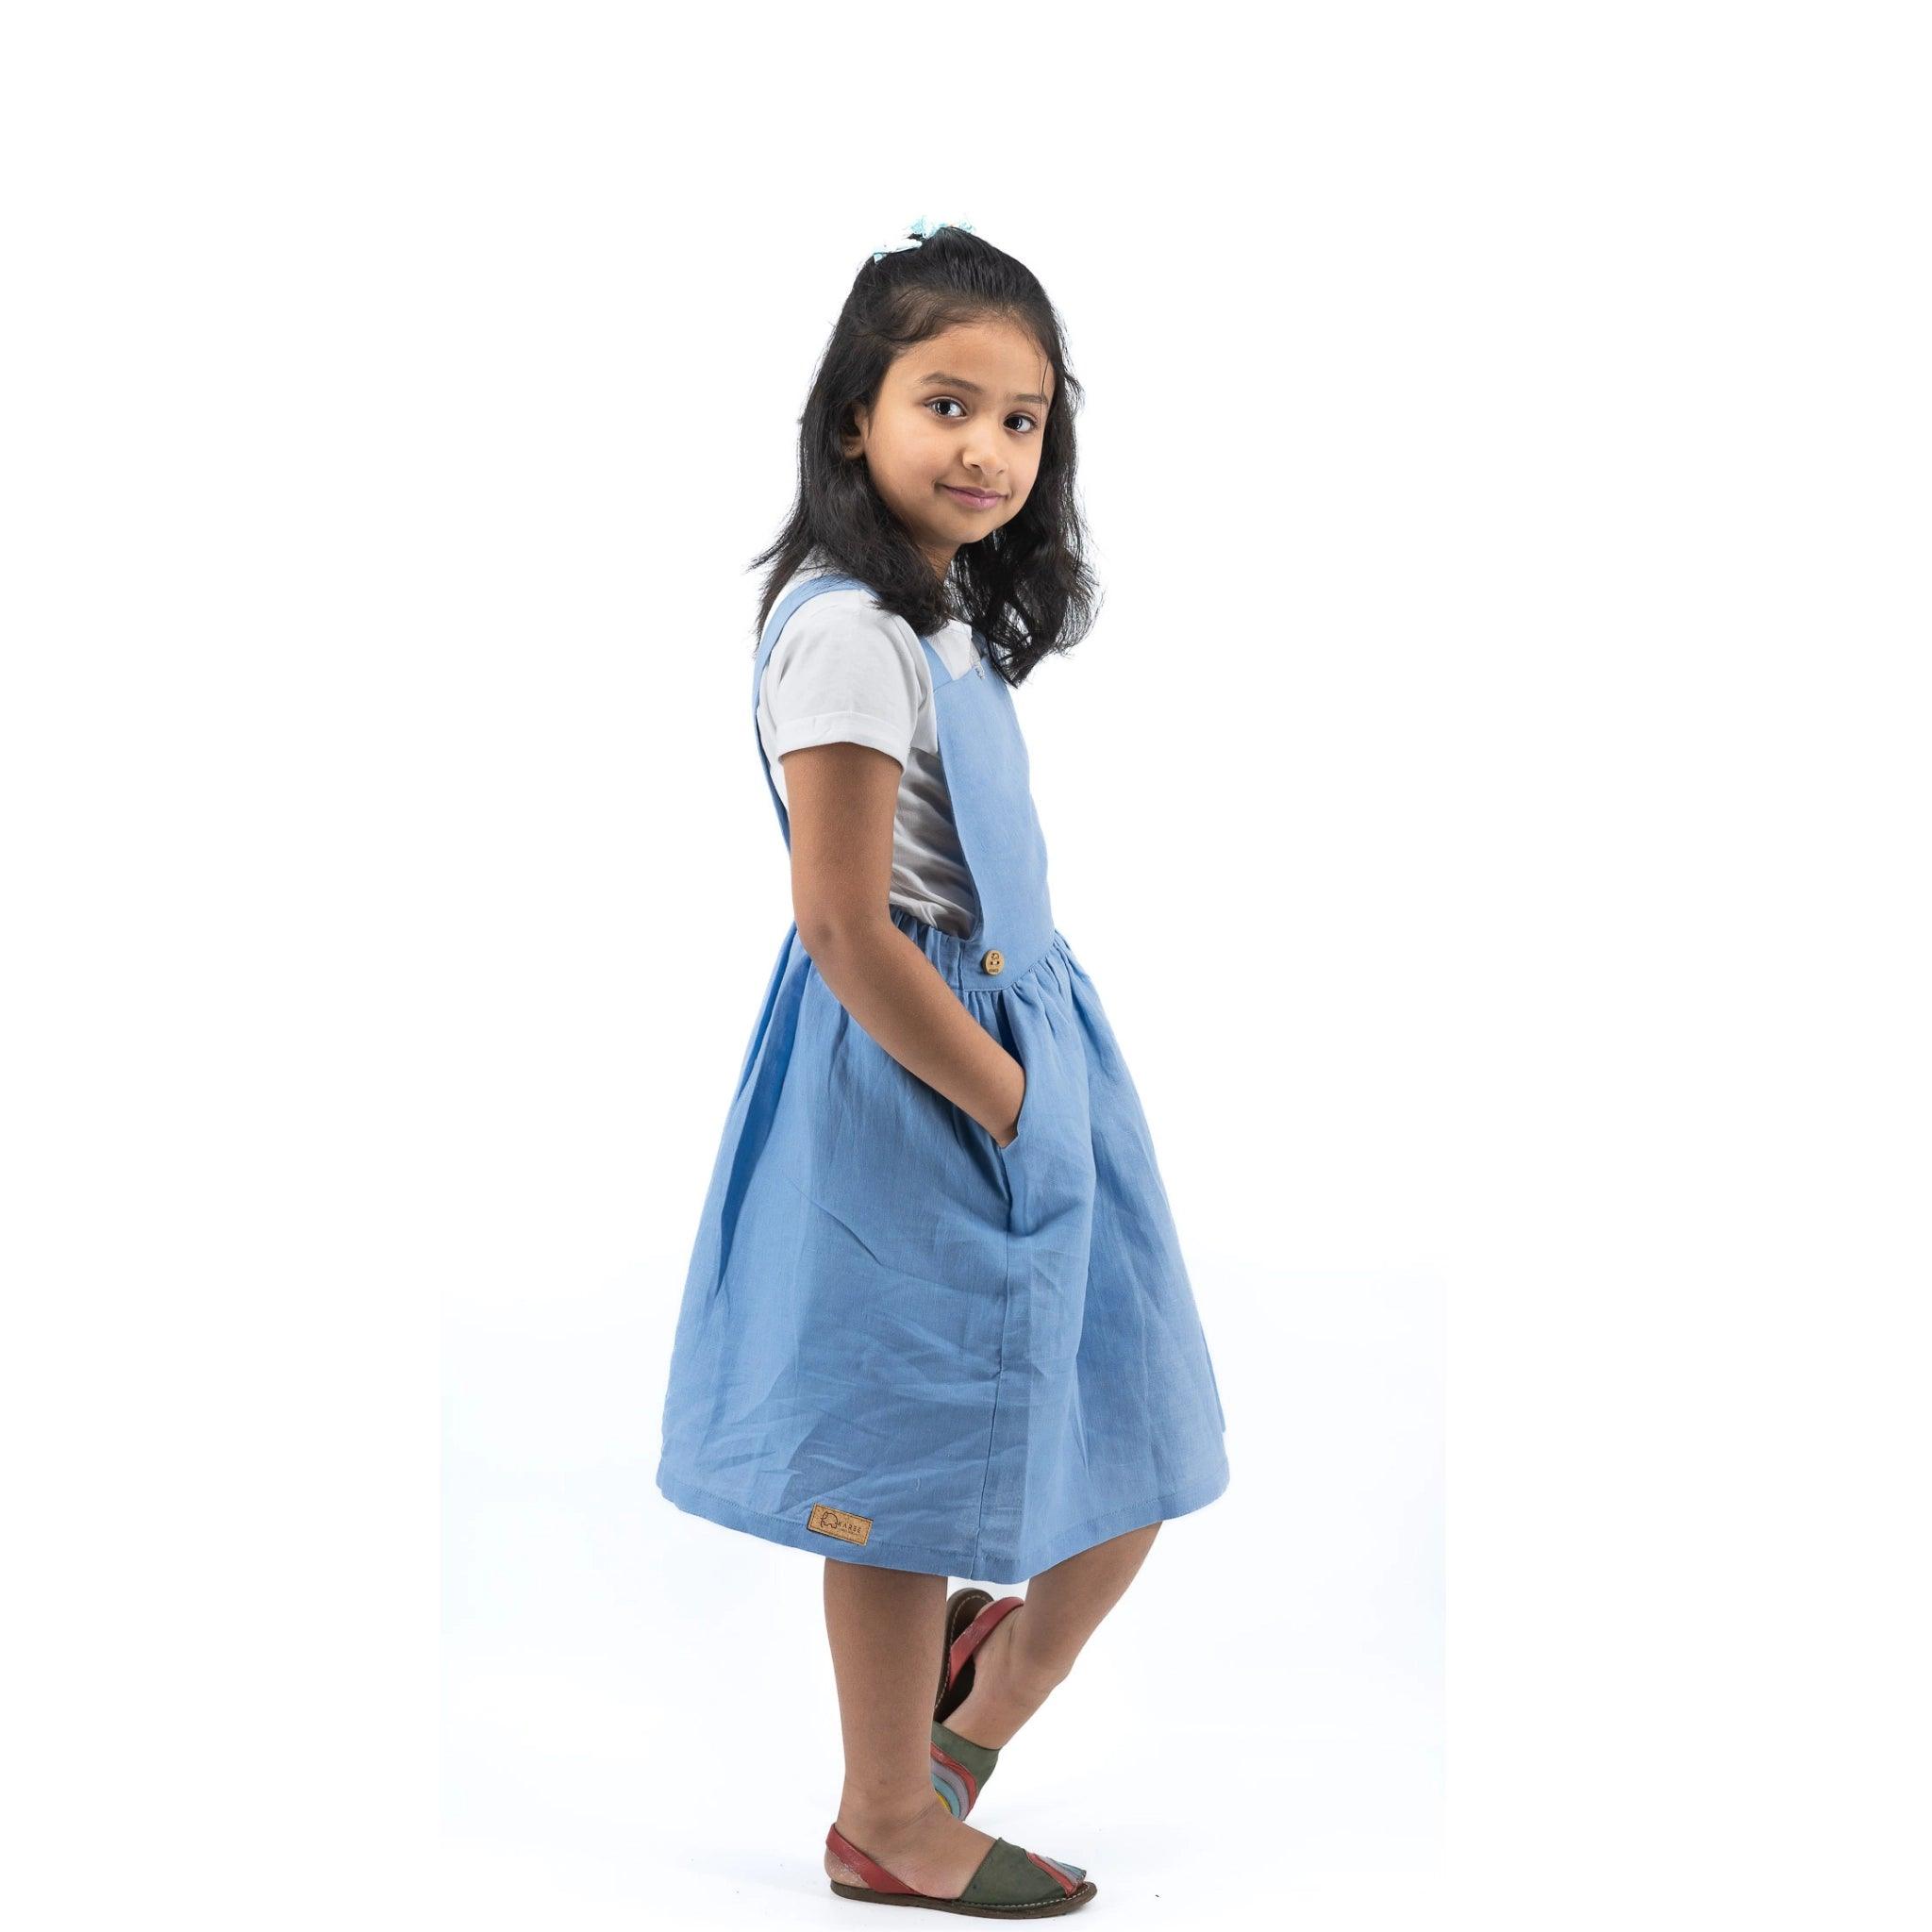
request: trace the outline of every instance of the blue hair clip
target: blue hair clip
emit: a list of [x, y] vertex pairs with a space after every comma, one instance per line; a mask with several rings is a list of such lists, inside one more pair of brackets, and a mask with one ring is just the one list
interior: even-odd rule
[[915, 247], [943, 227], [955, 227], [974, 233], [973, 224], [942, 218], [929, 221], [924, 215], [915, 217], [908, 226], [912, 232], [890, 242], [873, 253], [872, 259], [876, 262], [886, 254]]

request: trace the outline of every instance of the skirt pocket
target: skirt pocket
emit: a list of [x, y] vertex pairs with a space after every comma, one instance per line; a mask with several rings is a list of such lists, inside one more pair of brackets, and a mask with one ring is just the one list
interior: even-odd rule
[[1004, 1041], [1009, 1053], [1021, 1063], [1024, 1080], [1014, 1137], [1003, 1147], [988, 1134], [997, 1156], [1003, 1161], [1010, 1160], [1025, 1152], [1030, 1142], [1029, 1123], [1034, 1111], [1035, 1077], [1020, 1046], [1008, 1028], [1008, 1036]]
[[1022, 1046], [1014, 1021], [1003, 999], [995, 997], [989, 1010], [982, 1007], [974, 1012], [979, 1024], [995, 1038], [1021, 1065], [1024, 1077], [1022, 1098], [1012, 1139], [1003, 1147], [991, 1131], [961, 1108], [957, 1110], [984, 1145], [990, 1149], [1000, 1171], [1027, 1153], [1034, 1138], [1041, 1102], [1039, 1092], [1039, 1076], [1029, 1062], [1027, 1051]]

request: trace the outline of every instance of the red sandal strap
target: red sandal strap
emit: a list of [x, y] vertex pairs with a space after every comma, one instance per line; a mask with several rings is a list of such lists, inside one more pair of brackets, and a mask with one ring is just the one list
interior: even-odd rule
[[1078, 1890], [1077, 1882], [1056, 1862], [1029, 1850], [1025, 1855], [1034, 1865], [1045, 1872], [1058, 1883], [1066, 1894], [1070, 1895]]
[[979, 1782], [970, 1769], [936, 1742], [929, 1742], [929, 1754], [958, 1777], [963, 1789], [966, 1810], [970, 1810], [977, 1802]]
[[882, 1892], [914, 1894], [918, 1889], [900, 1879], [875, 1861], [846, 1839], [834, 1823], [829, 1828], [826, 1842], [828, 1847], [861, 1877], [869, 1888]]
[[1013, 1595], [997, 1600], [984, 1607], [956, 1639], [948, 1655], [948, 1684], [957, 1682], [960, 1671], [1001, 1621], [1025, 1603], [1024, 1596]]

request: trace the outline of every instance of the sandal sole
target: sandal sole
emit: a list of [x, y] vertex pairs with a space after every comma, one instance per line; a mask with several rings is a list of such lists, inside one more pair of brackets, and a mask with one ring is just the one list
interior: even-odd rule
[[964, 1903], [915, 1893], [891, 1893], [829, 1879], [830, 1890], [838, 1895], [858, 1901], [938, 1909], [966, 1915], [1009, 1918], [1028, 1918], [1061, 1915], [1085, 1904], [1097, 1893], [1097, 1887], [1091, 1880], [1083, 1880], [1074, 1892], [1037, 1903], [1010, 1906]]

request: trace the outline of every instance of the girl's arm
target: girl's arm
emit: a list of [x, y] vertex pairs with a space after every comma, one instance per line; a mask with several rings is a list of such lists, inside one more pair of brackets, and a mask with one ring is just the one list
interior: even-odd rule
[[1005, 1147], [1015, 1136], [1025, 1087], [1023, 1066], [976, 1021], [919, 946], [891, 921], [889, 911], [895, 808], [903, 767], [891, 757], [868, 745], [837, 741], [794, 750], [783, 757], [790, 826], [793, 915], [802, 943], [833, 993], [869, 1037], [916, 1076], [956, 1103]]

